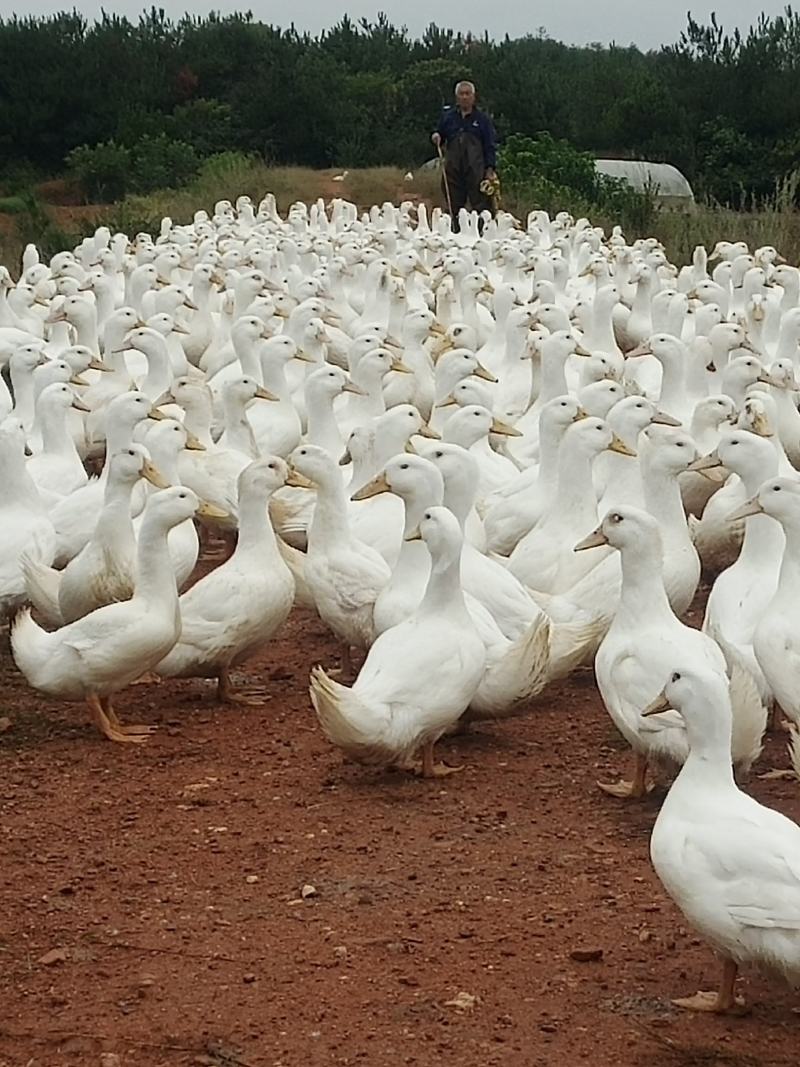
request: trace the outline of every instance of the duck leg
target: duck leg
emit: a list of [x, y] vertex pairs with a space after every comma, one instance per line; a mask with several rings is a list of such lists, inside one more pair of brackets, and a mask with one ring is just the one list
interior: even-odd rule
[[441, 762], [435, 764], [434, 755], [434, 741], [428, 741], [422, 748], [422, 756], [421, 775], [425, 778], [434, 778], [445, 777], [465, 770], [464, 766], [450, 767]]
[[723, 962], [723, 970], [719, 989], [714, 992], [698, 992], [692, 997], [675, 999], [671, 1002], [676, 1006], [689, 1010], [713, 1013], [724, 1013], [743, 1008], [745, 1003], [744, 999], [735, 995], [735, 984], [739, 966], [732, 960], [726, 958]]
[[632, 781], [623, 780], [614, 784], [598, 782], [598, 786], [609, 795], [624, 799], [642, 799], [653, 788], [646, 782], [647, 758], [636, 751], [635, 755], [634, 773]]
[[147, 739], [145, 735], [134, 735], [123, 733], [119, 727], [114, 725], [107, 716], [100, 699], [96, 694], [88, 694], [86, 699], [91, 714], [92, 720], [104, 737], [114, 742], [142, 743]]
[[230, 679], [228, 666], [224, 666], [219, 669], [217, 677], [218, 683], [216, 696], [217, 702], [221, 703], [248, 706], [261, 706], [265, 702], [262, 700], [249, 698], [241, 694], [235, 692]]
[[117, 715], [113, 707], [111, 695], [99, 699], [106, 716], [113, 728], [121, 733], [128, 735], [149, 735], [157, 732], [158, 727], [154, 725], [138, 724], [123, 725]]

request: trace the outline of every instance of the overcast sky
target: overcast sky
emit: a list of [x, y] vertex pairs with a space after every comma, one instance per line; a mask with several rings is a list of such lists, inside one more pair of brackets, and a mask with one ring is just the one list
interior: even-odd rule
[[[250, 4], [224, 0], [214, 3], [199, 3], [188, 0], [157, 0], [156, 4], [173, 16], [189, 11], [205, 15], [211, 10], [226, 12], [251, 9], [257, 19], [287, 27], [293, 20], [298, 29], [316, 32], [333, 24], [346, 12], [355, 18], [364, 16], [374, 18], [377, 11], [384, 10], [394, 24], [405, 24], [414, 35], [420, 33], [430, 21], [459, 30], [484, 31], [495, 37], [533, 33], [541, 26], [555, 39], [578, 44], [594, 41], [638, 44], [645, 49], [676, 41], [685, 25], [687, 9], [700, 21], [706, 22], [711, 11], [716, 10], [725, 28], [746, 28], [756, 20], [760, 11], [776, 15], [784, 10], [787, 0], [719, 0], [715, 3], [697, 3], [692, 0], [548, 0], [436, 0], [372, 0], [264, 0]], [[91, 18], [97, 15], [101, 7], [134, 18], [148, 5], [132, 0], [102, 4], [87, 0], [65, 0], [61, 3], [44, 0], [0, 0], [0, 15], [50, 13], [75, 7]]]

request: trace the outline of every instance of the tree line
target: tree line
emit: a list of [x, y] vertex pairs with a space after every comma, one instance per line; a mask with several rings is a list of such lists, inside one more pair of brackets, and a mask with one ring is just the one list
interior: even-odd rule
[[0, 178], [25, 171], [54, 176], [98, 146], [117, 154], [131, 173], [169, 175], [182, 166], [176, 143], [198, 160], [223, 151], [255, 152], [271, 163], [322, 166], [420, 165], [430, 154], [429, 135], [458, 78], [475, 80], [482, 104], [493, 116], [500, 138], [546, 132], [587, 152], [671, 162], [684, 171], [700, 194], [737, 205], [766, 195], [800, 164], [800, 17], [789, 6], [781, 16], [761, 16], [749, 32], [726, 31], [714, 16], [706, 26], [690, 18], [677, 43], [646, 53], [633, 46], [569, 46], [549, 38], [543, 30], [516, 39], [477, 37], [432, 25], [417, 39], [381, 15], [374, 21], [345, 19], [317, 36], [263, 24], [248, 14], [171, 19], [154, 7], [135, 22], [109, 12], [93, 23], [74, 12], [39, 18], [0, 19]]

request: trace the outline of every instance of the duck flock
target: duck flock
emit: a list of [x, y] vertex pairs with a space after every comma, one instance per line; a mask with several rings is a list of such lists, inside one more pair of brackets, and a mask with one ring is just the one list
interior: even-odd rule
[[[229, 674], [277, 635], [295, 603], [316, 610], [342, 649], [338, 669], [310, 664], [310, 699], [327, 737], [350, 758], [434, 778], [459, 771], [435, 759], [436, 740], [477, 720], [536, 713], [534, 699], [575, 669], [594, 666], [601, 701], [632, 751], [630, 780], [600, 784], [612, 798], [641, 799], [664, 776], [673, 781], [652, 834], [651, 858], [664, 887], [723, 961], [719, 988], [675, 1002], [694, 1010], [735, 1011], [737, 967], [750, 962], [800, 981], [800, 827], [754, 800], [735, 783], [758, 760], [766, 728], [789, 730], [785, 776], [800, 772], [800, 273], [772, 248], [722, 242], [678, 270], [655, 238], [630, 242], [563, 213], [482, 219], [463, 213], [459, 234], [439, 210], [385, 204], [362, 214], [345, 200], [292, 205], [284, 219], [269, 194], [256, 207], [247, 196], [196, 213], [189, 226], [163, 219], [159, 236], [112, 234], [106, 227], [45, 263], [33, 245], [25, 249], [19, 281], [0, 267], [0, 603], [16, 664], [32, 688], [52, 698], [85, 702], [97, 730], [114, 743], [143, 744], [154, 728], [121, 721], [113, 704], [126, 685], [173, 677], [215, 678], [220, 702], [243, 700]], [[197, 579], [198, 555], [211, 536], [227, 542], [226, 560]], [[710, 587], [701, 630], [682, 623], [704, 573]]]

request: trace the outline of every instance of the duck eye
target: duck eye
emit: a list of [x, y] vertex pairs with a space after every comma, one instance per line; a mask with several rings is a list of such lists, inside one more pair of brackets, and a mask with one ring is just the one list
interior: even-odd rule
[[773, 491], [776, 492], [782, 491], [781, 490], [781, 486], [777, 485], [773, 487]]
[[404, 463], [400, 465], [400, 469], [403, 470], [407, 470], [409, 466], [407, 463]]
[[675, 683], [681, 680], [681, 676], [679, 672], [674, 672], [671, 677], [671, 683]]

